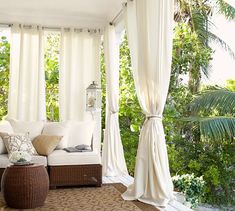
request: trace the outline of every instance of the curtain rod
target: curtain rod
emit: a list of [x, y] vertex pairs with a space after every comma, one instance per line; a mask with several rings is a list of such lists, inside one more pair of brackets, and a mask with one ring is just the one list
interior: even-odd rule
[[[83, 32], [81, 31], [86, 30], [89, 32], [96, 32], [94, 33], [98, 32], [101, 33], [104, 31], [99, 28], [74, 28], [75, 31]], [[67, 31], [71, 30], [70, 29], [69, 27], [56, 27], [42, 26], [42, 29], [52, 30], [61, 31], [59, 30], [63, 29]], [[11, 23], [0, 23], [0, 26], [12, 27], [14, 25]], [[29, 28], [33, 27], [33, 24], [18, 24], [24, 27], [29, 27]], [[35, 26], [40, 26], [37, 24], [35, 24]]]
[[[122, 14], [127, 6], [127, 2], [123, 3], [123, 4], [122, 8], [112, 20], [109, 24], [112, 25], [114, 25], [116, 21]], [[130, 1], [134, 1], [132, 0], [127, 0]]]

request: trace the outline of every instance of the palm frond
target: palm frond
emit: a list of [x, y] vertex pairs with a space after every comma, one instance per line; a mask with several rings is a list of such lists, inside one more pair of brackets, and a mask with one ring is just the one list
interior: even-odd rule
[[220, 140], [222, 140], [226, 138], [233, 139], [235, 136], [235, 117], [227, 117], [219, 116], [217, 117], [194, 117], [184, 118], [184, 121], [187, 121], [193, 123], [198, 123], [198, 125], [200, 128], [200, 133], [202, 137], [206, 139], [210, 139], [215, 141]]
[[207, 42], [208, 38], [208, 19], [207, 15], [203, 13], [199, 10], [194, 9], [192, 12], [192, 22], [194, 30], [198, 35], [201, 38], [202, 42]]
[[200, 123], [200, 130], [201, 134], [203, 137], [207, 137], [214, 140], [218, 140], [218, 139], [222, 140], [223, 138], [227, 138], [231, 139], [235, 137], [235, 117], [209, 117], [205, 118], [201, 118]]
[[228, 44], [223, 40], [214, 34], [212, 32], [208, 31], [208, 36], [209, 40], [210, 40], [216, 43], [217, 44], [224, 50], [234, 59], [235, 59], [235, 54], [234, 52]]
[[218, 11], [219, 13], [224, 15], [227, 19], [231, 20], [235, 19], [235, 8], [232, 6], [227, 2], [223, 0], [218, 0], [216, 1], [217, 5], [219, 11]]
[[232, 114], [235, 110], [235, 92], [230, 91], [225, 89], [220, 89], [216, 90], [212, 90], [206, 91], [202, 93], [189, 105], [191, 113], [197, 113], [200, 111], [205, 111], [209, 112], [213, 110], [214, 109], [219, 109], [223, 111], [223, 112], [230, 113]]

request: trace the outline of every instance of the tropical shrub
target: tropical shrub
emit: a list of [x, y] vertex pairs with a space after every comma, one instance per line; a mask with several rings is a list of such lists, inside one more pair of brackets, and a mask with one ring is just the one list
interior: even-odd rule
[[192, 208], [196, 208], [200, 202], [204, 194], [204, 191], [205, 181], [204, 181], [202, 176], [200, 177], [195, 177], [195, 175], [193, 174], [185, 174], [183, 175], [177, 175], [173, 177], [172, 178], [173, 183], [176, 190], [183, 193], [185, 195], [186, 199], [186, 201], [190, 203]]

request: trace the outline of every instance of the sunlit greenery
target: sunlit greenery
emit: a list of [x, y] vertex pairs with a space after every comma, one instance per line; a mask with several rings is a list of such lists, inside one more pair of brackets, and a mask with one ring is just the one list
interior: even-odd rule
[[3, 35], [0, 39], [0, 118], [4, 117], [7, 113], [8, 94], [9, 84], [9, 75], [10, 57], [10, 45], [6, 37], [4, 36]]
[[59, 59], [60, 39], [60, 34], [58, 33], [48, 33], [47, 36], [45, 48], [45, 68], [46, 88], [46, 108], [47, 116], [48, 120], [53, 121], [58, 121], [59, 119], [59, 107], [58, 103], [59, 83]]

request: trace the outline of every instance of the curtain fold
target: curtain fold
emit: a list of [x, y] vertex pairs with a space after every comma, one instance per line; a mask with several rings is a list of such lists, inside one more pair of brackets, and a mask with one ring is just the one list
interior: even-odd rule
[[13, 25], [11, 29], [11, 41], [10, 64], [10, 84], [8, 100], [8, 118], [13, 118], [26, 121], [45, 120], [46, 118], [45, 90], [44, 58], [44, 34], [42, 28], [35, 26], [28, 28], [18, 25]]
[[163, 126], [162, 123], [162, 115], [167, 96], [171, 70], [172, 48], [173, 20], [174, 0], [136, 0], [134, 1], [128, 1], [127, 8], [127, 28], [135, 85], [139, 102], [143, 111], [146, 115], [146, 119], [141, 130], [137, 155], [136, 159], [135, 176], [134, 183], [128, 187], [127, 191], [122, 195], [125, 200], [137, 200], [156, 206], [166, 206], [169, 201], [173, 199], [173, 186], [169, 170], [167, 151]]
[[68, 31], [63, 29], [61, 31], [61, 47], [60, 56], [59, 99], [60, 121], [73, 120], [78, 120], [82, 121], [86, 119], [88, 115], [86, 111], [86, 88], [90, 85], [92, 81], [97, 81], [100, 85], [100, 70], [99, 66], [100, 54], [100, 45], [101, 35], [94, 33], [89, 33], [88, 31], [80, 32], [76, 31], [76, 30], [72, 28]]
[[115, 27], [110, 25], [105, 28], [104, 43], [104, 47], [106, 70], [106, 121], [104, 137], [104, 143], [102, 151], [102, 167], [104, 176], [119, 176], [128, 174], [124, 156], [120, 133], [118, 111], [119, 113], [119, 48], [118, 41], [116, 37]]

